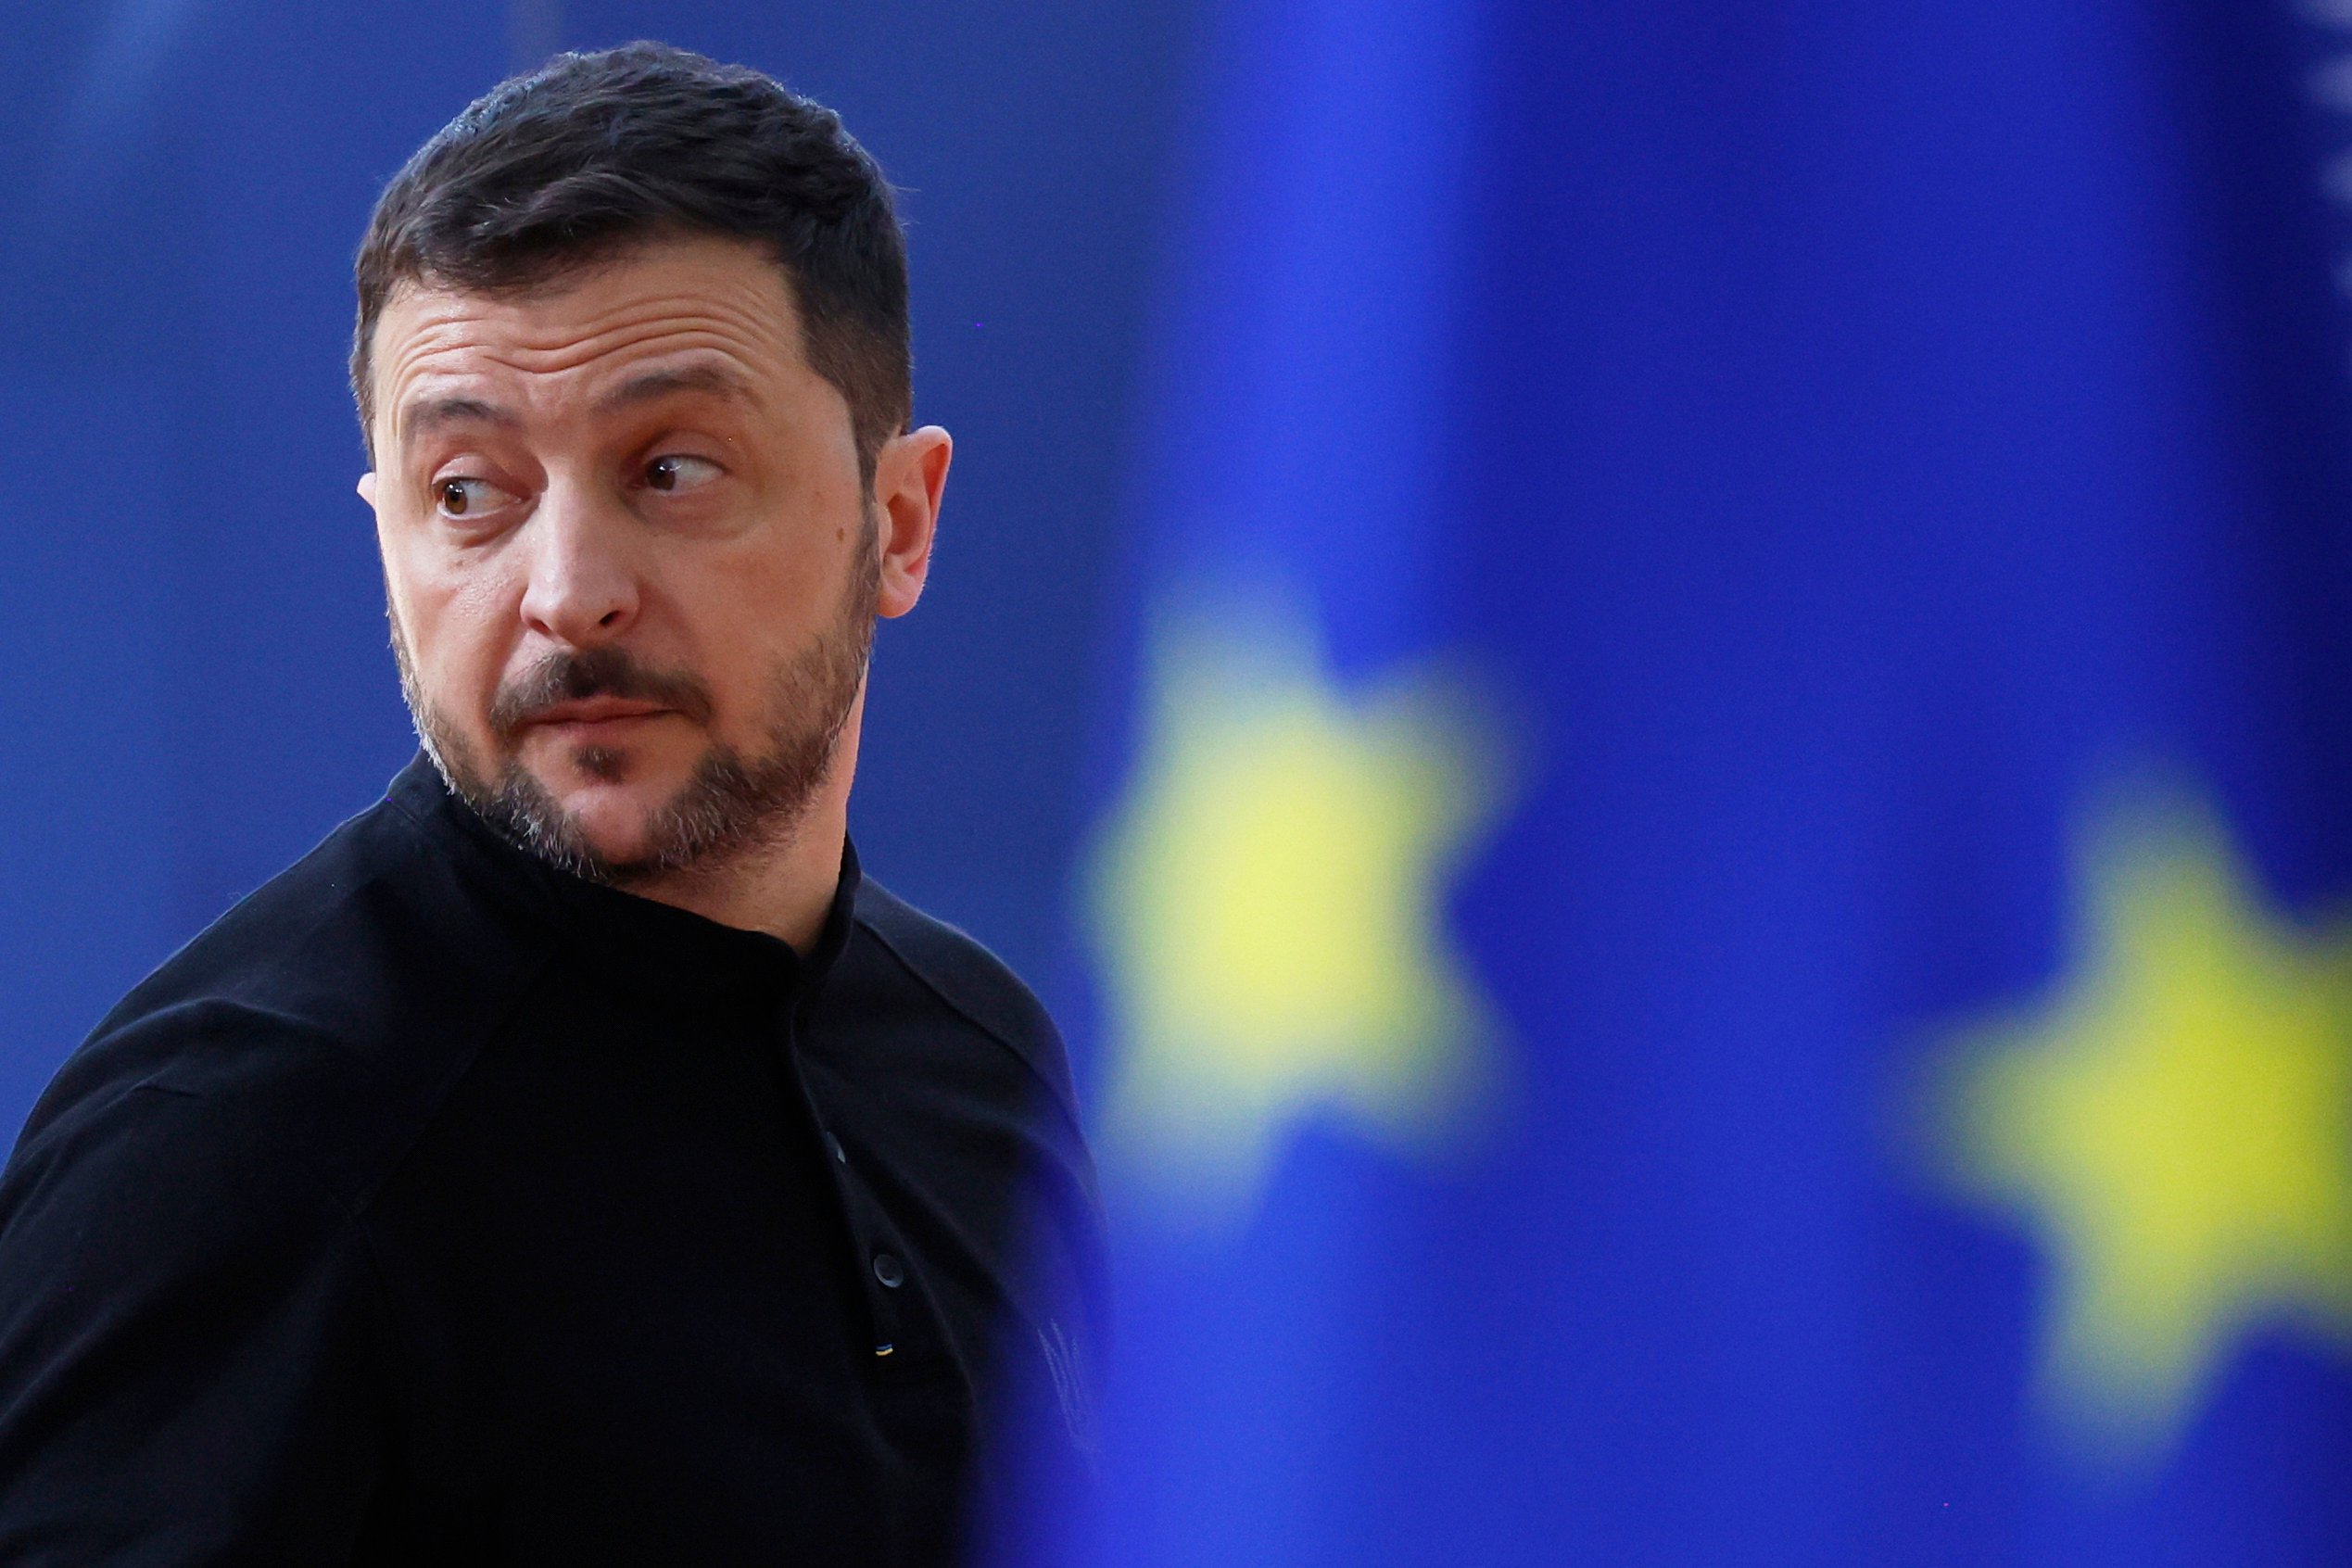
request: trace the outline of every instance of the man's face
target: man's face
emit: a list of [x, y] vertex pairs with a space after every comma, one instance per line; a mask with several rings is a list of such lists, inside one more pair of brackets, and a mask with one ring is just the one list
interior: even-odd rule
[[[623, 883], [705, 865], [748, 846], [781, 843], [846, 765], [841, 737], [854, 729], [874, 614], [901, 613], [919, 588], [945, 456], [942, 432], [929, 459], [894, 440], [878, 468], [879, 506], [861, 485], [849, 413], [839, 392], [806, 365], [790, 287], [775, 263], [747, 243], [700, 238], [658, 241], [545, 291], [493, 297], [412, 284], [388, 300], [373, 336], [376, 472], [360, 486], [375, 509], [403, 688], [428, 747], [462, 795], [560, 865]], [[907, 550], [911, 493], [921, 492], [919, 546]]]

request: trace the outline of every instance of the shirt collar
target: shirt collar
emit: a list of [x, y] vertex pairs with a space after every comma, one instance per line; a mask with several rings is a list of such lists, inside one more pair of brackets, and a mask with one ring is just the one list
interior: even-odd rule
[[844, 836], [840, 874], [825, 923], [806, 955], [768, 933], [728, 926], [683, 909], [589, 880], [550, 865], [512, 841], [449, 790], [432, 762], [421, 751], [390, 784], [386, 798], [438, 838], [448, 839], [487, 866], [499, 884], [518, 895], [531, 912], [548, 920], [565, 940], [594, 954], [602, 971], [679, 1002], [798, 1005], [815, 991], [848, 942], [862, 876], [854, 848]]

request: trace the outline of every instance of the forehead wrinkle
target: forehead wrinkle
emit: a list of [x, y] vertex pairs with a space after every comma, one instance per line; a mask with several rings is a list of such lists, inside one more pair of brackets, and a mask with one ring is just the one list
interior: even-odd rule
[[550, 350], [494, 343], [452, 322], [436, 334], [422, 334], [403, 344], [390, 370], [390, 386], [396, 410], [424, 399], [423, 388], [441, 386], [444, 397], [460, 398], [481, 386], [485, 371], [502, 370], [521, 374], [545, 396], [567, 401], [578, 382], [659, 375], [675, 368], [686, 381], [730, 382], [739, 399], [761, 404], [759, 365], [745, 352], [750, 347], [723, 322], [670, 318], [626, 321]]
[[452, 320], [430, 324], [408, 336], [393, 358], [396, 368], [426, 357], [474, 349], [499, 363], [537, 373], [557, 372], [652, 338], [677, 336], [690, 339], [690, 346], [709, 346], [740, 355], [744, 348], [781, 349], [790, 341], [734, 316], [671, 310], [588, 324], [548, 342], [514, 341], [506, 333], [481, 330], [481, 324], [472, 320]]
[[679, 338], [677, 348], [707, 347], [754, 369], [763, 359], [805, 369], [796, 293], [772, 261], [752, 261], [726, 245], [686, 247], [683, 266], [647, 276], [640, 258], [592, 272], [555, 288], [516, 294], [485, 294], [411, 279], [394, 289], [377, 332], [388, 403], [431, 362], [470, 353], [480, 368], [499, 367], [535, 376], [556, 374], [664, 335]]
[[793, 297], [779, 274], [752, 278], [714, 279], [712, 288], [638, 286], [585, 315], [578, 310], [586, 295], [591, 304], [599, 285], [595, 279], [556, 295], [488, 296], [447, 290], [414, 290], [397, 300], [416, 317], [409, 332], [409, 347], [419, 349], [438, 347], [450, 338], [489, 339], [533, 367], [557, 370], [652, 332], [697, 330], [797, 357], [800, 331]]

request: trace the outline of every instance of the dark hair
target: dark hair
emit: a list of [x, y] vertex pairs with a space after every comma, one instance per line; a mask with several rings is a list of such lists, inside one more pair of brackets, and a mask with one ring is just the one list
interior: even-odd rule
[[911, 372], [904, 249], [889, 187], [877, 165], [829, 110], [759, 72], [659, 44], [641, 42], [598, 53], [560, 55], [537, 72], [509, 80], [475, 101], [413, 154], [379, 197], [355, 261], [358, 315], [349, 365], [364, 437], [373, 455], [372, 336], [394, 287], [411, 280], [493, 294], [532, 289], [665, 234], [714, 234], [761, 243], [781, 266], [797, 306], [806, 360], [848, 402], [862, 474], [870, 485], [876, 453], [911, 417]]

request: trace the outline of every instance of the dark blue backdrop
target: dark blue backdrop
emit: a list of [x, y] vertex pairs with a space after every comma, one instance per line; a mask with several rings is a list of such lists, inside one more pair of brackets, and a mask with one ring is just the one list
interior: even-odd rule
[[1296, 0], [1220, 6], [1186, 137], [1132, 492], [1131, 700], [1101, 765], [1106, 834], [1092, 856], [1103, 1148], [1117, 1206], [1126, 1347], [1113, 1387], [1109, 1523], [1072, 1560], [1130, 1563], [2307, 1564], [2352, 1554], [2352, 341], [2345, 215], [2352, 197], [2352, 7], [2327, 0], [2025, 0], [1884, 6], [1833, 0]]

